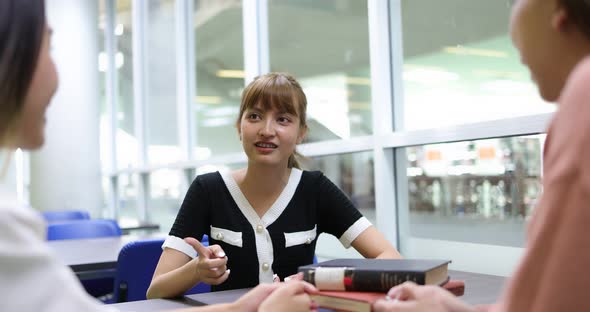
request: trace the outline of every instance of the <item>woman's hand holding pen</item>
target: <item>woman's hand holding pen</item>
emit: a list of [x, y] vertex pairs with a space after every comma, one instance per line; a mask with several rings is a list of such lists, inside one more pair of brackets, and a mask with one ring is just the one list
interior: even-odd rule
[[218, 285], [224, 282], [228, 278], [230, 271], [227, 267], [227, 258], [222, 248], [218, 245], [214, 245], [207, 247], [203, 246], [197, 239], [188, 237], [183, 239], [196, 250], [199, 256], [192, 261], [196, 261], [195, 266], [195, 272], [201, 282], [212, 285]]

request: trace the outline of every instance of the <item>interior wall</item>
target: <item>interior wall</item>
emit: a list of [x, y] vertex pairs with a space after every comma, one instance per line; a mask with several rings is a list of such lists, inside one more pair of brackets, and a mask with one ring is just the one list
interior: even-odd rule
[[98, 52], [98, 4], [94, 1], [62, 0], [47, 0], [46, 11], [49, 26], [53, 29], [51, 53], [57, 68], [60, 84], [47, 112], [46, 139], [44, 147], [38, 151], [31, 153], [31, 176], [30, 193], [32, 206], [39, 210], [84, 209], [95, 215], [99, 213], [103, 202], [102, 198], [99, 153], [99, 97]]

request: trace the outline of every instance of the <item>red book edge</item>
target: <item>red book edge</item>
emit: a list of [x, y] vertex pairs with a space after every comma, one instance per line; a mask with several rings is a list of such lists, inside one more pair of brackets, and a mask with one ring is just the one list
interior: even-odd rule
[[386, 294], [378, 292], [368, 292], [346, 291], [320, 291], [317, 295], [337, 298], [341, 298], [345, 299], [371, 303], [379, 299], [384, 299]]
[[464, 295], [465, 289], [465, 281], [461, 280], [456, 280], [450, 279], [448, 282], [441, 286], [442, 287], [456, 296], [460, 296]]
[[[349, 291], [329, 291], [321, 290], [318, 294], [320, 295], [332, 297], [349, 299], [354, 300], [366, 302], [372, 302], [378, 299], [383, 299], [386, 294], [379, 292], [371, 292]], [[465, 286], [465, 281], [461, 280], [455, 280], [451, 279], [448, 282], [441, 286], [443, 288], [457, 296], [461, 296], [464, 294]]]

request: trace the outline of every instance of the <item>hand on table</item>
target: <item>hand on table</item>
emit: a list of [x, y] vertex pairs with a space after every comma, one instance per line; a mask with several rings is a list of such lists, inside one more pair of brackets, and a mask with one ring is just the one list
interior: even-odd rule
[[303, 281], [303, 276], [304, 276], [302, 272], [297, 273], [290, 276], [284, 278], [284, 282], [295, 281]]
[[309, 295], [317, 293], [318, 291], [314, 286], [306, 282], [293, 280], [285, 283], [278, 283], [268, 284], [276, 287], [274, 291], [263, 301], [258, 310], [262, 312], [271, 311], [317, 311], [318, 305], [312, 301]]
[[411, 282], [405, 282], [407, 283], [394, 287], [388, 292], [387, 297], [391, 300], [379, 300], [374, 303], [372, 307], [373, 311], [380, 312], [416, 312], [420, 311], [461, 312], [471, 312], [476, 311], [474, 307], [470, 306], [458, 299], [448, 291], [438, 286], [429, 285], [427, 286], [421, 286]]
[[200, 281], [212, 285], [218, 285], [224, 282], [228, 278], [230, 271], [227, 267], [227, 258], [222, 248], [218, 245], [214, 245], [206, 247], [204, 246], [195, 238], [188, 237], [183, 239], [196, 250], [198, 254], [198, 258], [193, 259], [192, 261], [197, 261], [196, 266], [196, 273]]

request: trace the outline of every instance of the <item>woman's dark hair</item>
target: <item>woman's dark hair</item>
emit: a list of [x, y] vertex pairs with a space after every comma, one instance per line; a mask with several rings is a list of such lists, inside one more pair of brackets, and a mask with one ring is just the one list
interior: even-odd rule
[[3, 144], [9, 138], [14, 125], [20, 116], [26, 95], [32, 80], [36, 68], [46, 25], [44, 0], [0, 0], [0, 144]]
[[571, 17], [573, 21], [580, 30], [590, 39], [590, 0], [559, 0]]

